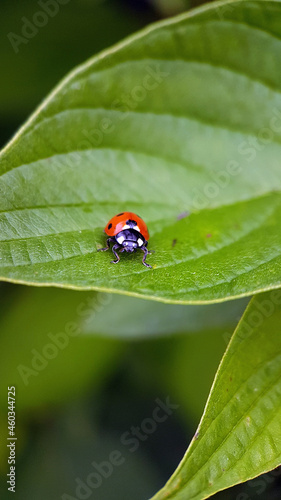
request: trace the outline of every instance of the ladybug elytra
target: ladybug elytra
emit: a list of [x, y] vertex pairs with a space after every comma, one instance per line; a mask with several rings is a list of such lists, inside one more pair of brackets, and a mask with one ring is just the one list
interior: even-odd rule
[[112, 251], [116, 257], [116, 260], [110, 261], [115, 264], [120, 261], [120, 256], [117, 252], [121, 253], [125, 251], [131, 253], [140, 248], [144, 253], [142, 262], [146, 267], [153, 268], [146, 261], [147, 255], [152, 253], [147, 248], [149, 233], [146, 224], [139, 216], [132, 212], [121, 212], [110, 219], [105, 228], [104, 231], [109, 237], [107, 240], [107, 246], [104, 248], [98, 249], [98, 251], [107, 251], [110, 247], [110, 243], [113, 243]]

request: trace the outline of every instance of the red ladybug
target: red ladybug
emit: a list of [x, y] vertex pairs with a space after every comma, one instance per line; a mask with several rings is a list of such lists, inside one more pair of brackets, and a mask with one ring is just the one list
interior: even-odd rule
[[144, 253], [142, 261], [146, 267], [153, 268], [146, 261], [147, 255], [152, 253], [147, 249], [147, 245], [149, 237], [149, 233], [146, 224], [139, 216], [132, 212], [122, 212], [110, 219], [105, 228], [104, 231], [109, 237], [107, 240], [107, 246], [104, 248], [98, 249], [98, 251], [107, 251], [110, 247], [110, 243], [114, 243], [112, 250], [117, 259], [110, 262], [115, 263], [119, 263], [120, 257], [117, 253], [118, 249], [120, 253], [125, 251], [131, 253], [140, 248]]

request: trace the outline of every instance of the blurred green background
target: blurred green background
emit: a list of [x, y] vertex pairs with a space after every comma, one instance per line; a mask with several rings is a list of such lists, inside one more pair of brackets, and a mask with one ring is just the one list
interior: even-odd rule
[[[27, 287], [3, 283], [0, 287], [0, 427], [1, 431], [0, 466], [0, 498], [6, 500], [12, 495], [7, 490], [7, 386], [16, 386], [17, 489], [14, 499], [47, 500], [78, 498], [145, 500], [154, 494], [169, 477], [182, 457], [198, 425], [218, 364], [248, 300], [241, 300], [213, 306], [173, 306], [115, 295]], [[11, 32], [21, 37], [23, 25], [41, 10], [40, 2], [28, 0], [2, 0], [0, 10], [1, 35], [0, 52], [1, 67], [0, 120], [0, 141], [3, 146], [56, 83], [76, 65], [153, 21], [181, 12], [201, 2], [185, 0], [66, 0], [27, 43], [19, 43], [16, 54], [8, 36]], [[276, 472], [216, 495], [217, 500], [280, 499], [281, 475]], [[111, 458], [114, 451], [119, 452], [119, 462], [110, 469], [103, 465], [103, 473], [95, 476], [97, 488], [82, 487], [89, 475], [98, 470], [93, 461], [100, 467]], [[153, 416], [160, 404], [163, 422], [156, 422]], [[163, 405], [170, 402], [175, 407], [170, 410]], [[75, 490], [80, 484], [80, 498]]]

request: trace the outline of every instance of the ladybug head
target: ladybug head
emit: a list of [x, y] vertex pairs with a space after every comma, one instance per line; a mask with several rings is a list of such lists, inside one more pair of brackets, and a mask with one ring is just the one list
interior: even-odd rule
[[136, 241], [125, 240], [122, 245], [126, 252], [130, 252], [130, 253], [135, 251], [138, 246], [138, 245]]

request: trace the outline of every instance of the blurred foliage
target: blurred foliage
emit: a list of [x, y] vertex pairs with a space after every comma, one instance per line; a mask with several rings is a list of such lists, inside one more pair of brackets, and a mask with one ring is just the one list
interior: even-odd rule
[[[70, 397], [80, 393], [82, 388], [86, 386], [89, 380], [96, 383], [114, 366], [120, 342], [90, 337], [81, 338], [81, 329], [79, 325], [77, 309], [89, 297], [89, 293], [70, 292], [65, 294], [62, 290], [22, 288], [17, 290], [13, 302], [6, 306], [1, 318], [0, 352], [3, 358], [0, 367], [0, 406], [2, 410], [6, 409], [7, 391], [7, 385], [14, 385], [17, 389], [17, 410], [31, 412], [36, 408], [62, 402]], [[91, 294], [93, 305], [95, 301], [95, 294]]]
[[[81, 312], [83, 318], [81, 327], [84, 334], [100, 334], [111, 338], [128, 339], [151, 338], [182, 333], [188, 333], [220, 331], [228, 331], [232, 333], [247, 304], [248, 299], [242, 299], [232, 302], [198, 306], [190, 305], [186, 307], [143, 300], [135, 300], [135, 298], [114, 294], [107, 294], [105, 299], [103, 294], [97, 294], [97, 302], [101, 302], [100, 307], [92, 308], [91, 299]], [[110, 307], [102, 307], [102, 302], [106, 302]], [[226, 340], [230, 340], [230, 335]]]

